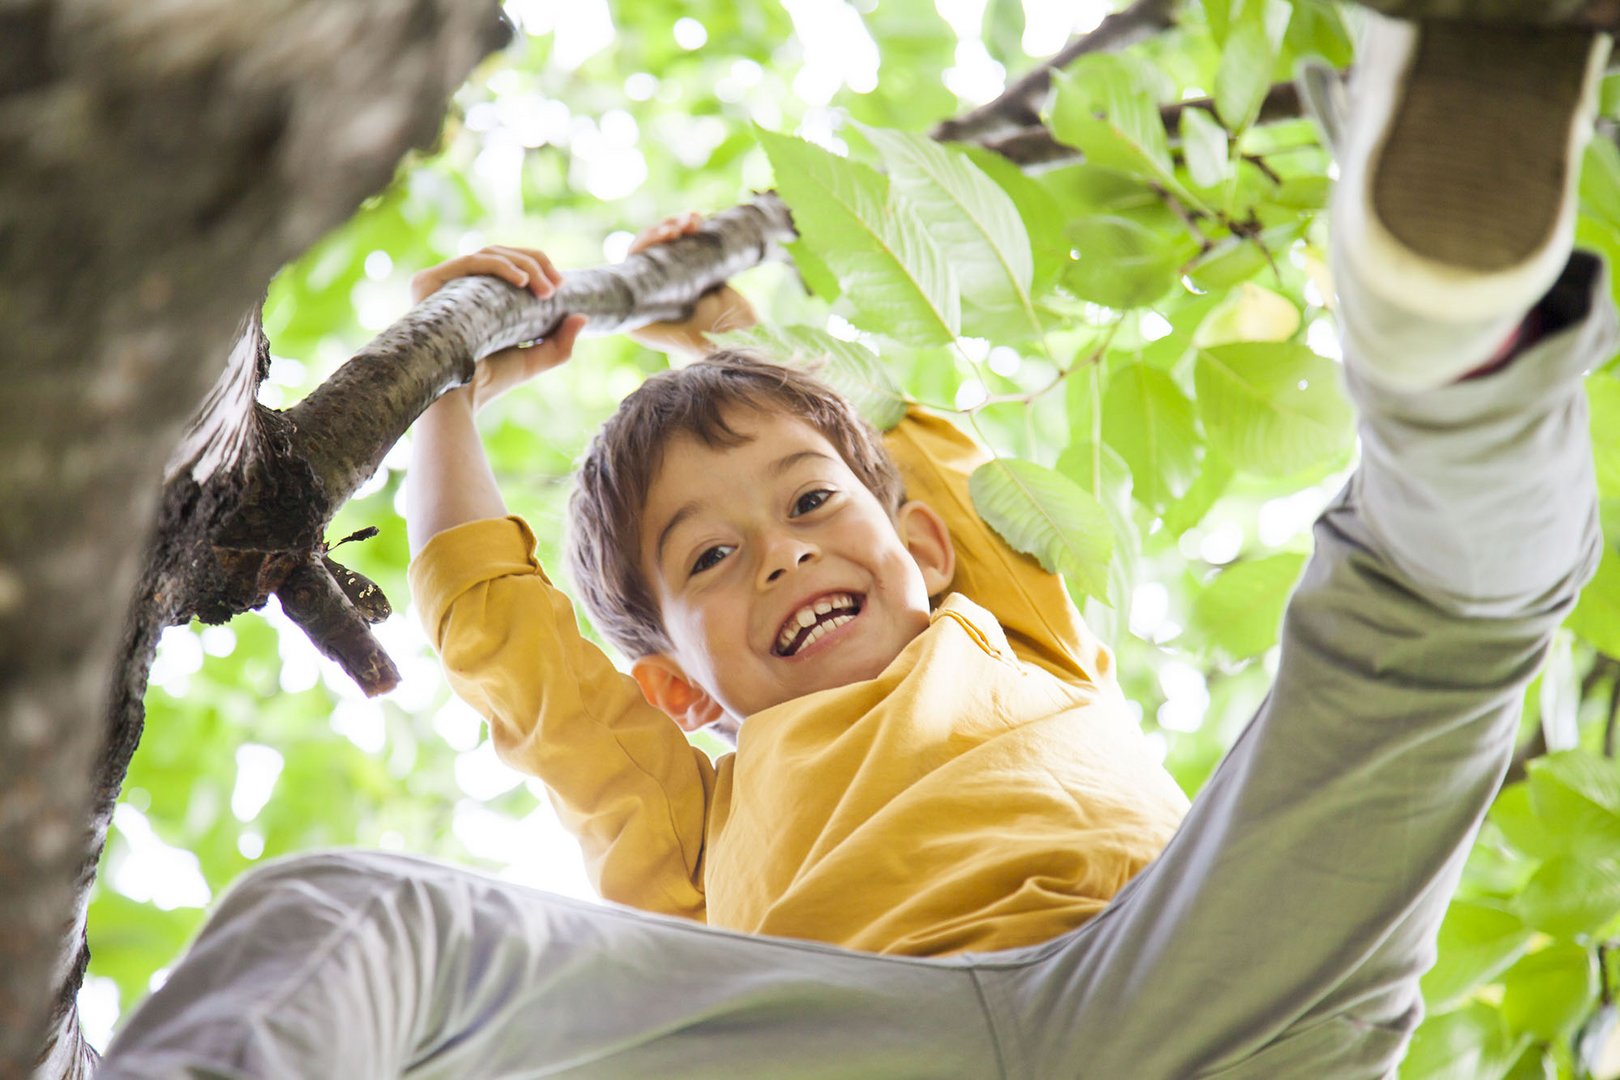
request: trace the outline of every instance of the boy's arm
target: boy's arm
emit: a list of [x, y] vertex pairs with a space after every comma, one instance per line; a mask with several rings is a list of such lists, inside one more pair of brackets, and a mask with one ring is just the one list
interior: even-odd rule
[[493, 743], [502, 760], [545, 781], [564, 823], [580, 838], [593, 879], [604, 898], [640, 908], [702, 920], [704, 914], [702, 867], [708, 808], [717, 773], [705, 754], [690, 745], [672, 720], [646, 702], [637, 686], [579, 633], [570, 601], [550, 583], [533, 556], [534, 536], [520, 519], [504, 518], [466, 523], [435, 535], [411, 564], [410, 581], [421, 617], [456, 693], [488, 720]]
[[[573, 316], [541, 345], [480, 359], [473, 382], [441, 397], [417, 420], [407, 481], [407, 524], [413, 556], [409, 580], [423, 621], [455, 691], [488, 720], [495, 749], [505, 761], [546, 781], [565, 823], [578, 834], [598, 888], [606, 898], [651, 910], [702, 919], [701, 858], [714, 768], [667, 717], [647, 704], [635, 684], [580, 636], [570, 604], [549, 582], [533, 557], [533, 536], [521, 521], [505, 517], [506, 510], [477, 433], [477, 408], [519, 383], [566, 360], [583, 319]], [[561, 278], [538, 251], [489, 249], [420, 273], [411, 284], [417, 302], [453, 277], [484, 272], [547, 296]]]
[[951, 422], [912, 405], [902, 422], [884, 435], [885, 444], [901, 472], [907, 497], [927, 503], [946, 519], [956, 551], [956, 571], [948, 590], [961, 593], [996, 616], [1018, 656], [1066, 680], [1098, 684], [1113, 680], [1111, 652], [1084, 623], [1069, 596], [1060, 576], [1046, 572], [1034, 558], [1017, 553], [978, 516], [969, 494], [969, 476], [990, 456]]
[[[513, 387], [567, 360], [585, 318], [569, 315], [546, 340], [534, 346], [504, 350], [478, 361], [472, 382], [441, 395], [417, 420], [413, 434], [412, 459], [406, 478], [406, 516], [410, 549], [413, 556], [436, 534], [465, 522], [505, 516], [506, 508], [486, 459], [474, 420], [477, 411]], [[411, 280], [412, 303], [419, 303], [453, 278], [474, 275], [494, 276], [543, 298], [552, 294], [563, 277], [540, 251], [493, 246], [417, 273]]]

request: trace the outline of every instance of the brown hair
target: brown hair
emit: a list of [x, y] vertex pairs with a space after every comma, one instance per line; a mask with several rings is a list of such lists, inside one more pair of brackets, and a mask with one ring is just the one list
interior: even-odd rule
[[791, 414], [817, 430], [835, 447], [852, 471], [892, 515], [903, 501], [900, 476], [877, 434], [842, 396], [811, 375], [734, 350], [721, 350], [690, 366], [656, 373], [625, 400], [592, 440], [582, 462], [570, 504], [569, 567], [584, 606], [599, 632], [632, 659], [671, 649], [655, 599], [641, 571], [640, 529], [648, 491], [672, 437], [689, 434], [711, 447], [735, 447], [747, 440], [724, 421], [730, 407]]

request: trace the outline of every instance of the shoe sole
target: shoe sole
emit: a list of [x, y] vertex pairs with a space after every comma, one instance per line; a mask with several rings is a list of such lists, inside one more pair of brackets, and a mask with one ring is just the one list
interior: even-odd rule
[[[1370, 181], [1372, 206], [1395, 242], [1438, 263], [1481, 274], [1502, 273], [1532, 260], [1562, 228], [1580, 159], [1572, 152], [1573, 126], [1582, 118], [1593, 35], [1585, 31], [1557, 30], [1532, 32], [1497, 26], [1429, 23], [1420, 34], [1408, 72], [1404, 102], [1394, 116]], [[1482, 100], [1492, 101], [1490, 124], [1458, 122], [1477, 111]]]
[[1526, 310], [1557, 279], [1573, 237], [1579, 168], [1610, 39], [1587, 31], [1536, 31], [1444, 22], [1418, 24], [1377, 19], [1352, 87], [1353, 109], [1334, 210], [1337, 246], [1366, 286], [1397, 307], [1455, 323], [1479, 322]]
[[1390, 17], [1412, 20], [1449, 19], [1483, 22], [1552, 25], [1577, 23], [1594, 27], [1602, 26], [1613, 18], [1613, 4], [1600, 0], [1356, 0], [1361, 4]]

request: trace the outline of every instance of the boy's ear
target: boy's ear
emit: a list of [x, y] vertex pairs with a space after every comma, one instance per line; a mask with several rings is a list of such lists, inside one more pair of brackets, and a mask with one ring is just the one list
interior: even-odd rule
[[648, 702], [667, 714], [685, 731], [692, 732], [718, 720], [724, 715], [724, 708], [698, 685], [690, 681], [677, 661], [665, 654], [653, 654], [633, 661], [631, 673]]
[[920, 501], [912, 500], [902, 505], [896, 515], [896, 526], [902, 540], [921, 570], [930, 598], [945, 591], [954, 576], [955, 562], [954, 548], [948, 526], [942, 517], [929, 505]]

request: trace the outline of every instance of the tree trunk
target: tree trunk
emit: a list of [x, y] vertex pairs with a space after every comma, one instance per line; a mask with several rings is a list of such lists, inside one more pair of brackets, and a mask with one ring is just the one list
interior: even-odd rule
[[[435, 137], [449, 93], [504, 35], [495, 0], [472, 4], [450, 0], [262, 0], [250, 5], [221, 0], [0, 0], [0, 463], [0, 898], [0, 1077], [24, 1076], [40, 1058], [45, 1075], [80, 1075], [93, 1059], [80, 1040], [72, 1003], [83, 965], [84, 900], [121, 775], [90, 778], [107, 741], [107, 695], [139, 701], [156, 634], [141, 626], [124, 633], [123, 653], [145, 660], [116, 669], [123, 615], [139, 570], [140, 543], [152, 525], [164, 466], [188, 415], [218, 374], [238, 321], [275, 271], [387, 182], [402, 152]], [[116, 737], [132, 746], [139, 724]]]

